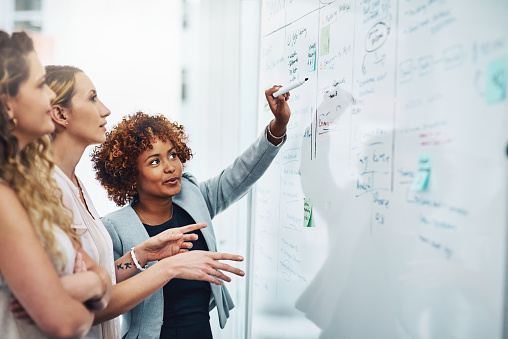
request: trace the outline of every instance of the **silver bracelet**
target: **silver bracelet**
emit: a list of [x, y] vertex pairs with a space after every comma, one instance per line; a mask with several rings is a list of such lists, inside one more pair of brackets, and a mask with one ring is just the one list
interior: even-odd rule
[[141, 271], [145, 271], [147, 269], [148, 265], [147, 263], [143, 268], [138, 261], [134, 252], [134, 247], [132, 247], [130, 251], [133, 262], [137, 269]]
[[284, 132], [284, 134], [282, 136], [278, 137], [273, 135], [270, 129], [271, 122], [273, 121], [273, 120], [268, 124], [267, 129], [268, 132], [271, 137], [277, 140], [281, 140], [282, 139], [286, 136], [286, 132]]

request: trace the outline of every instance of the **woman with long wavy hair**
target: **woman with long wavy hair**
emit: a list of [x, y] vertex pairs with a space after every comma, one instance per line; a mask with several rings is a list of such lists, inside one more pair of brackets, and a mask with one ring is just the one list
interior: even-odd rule
[[[61, 194], [52, 176], [53, 164], [50, 157], [50, 139], [49, 134], [55, 129], [50, 115], [51, 101], [56, 96], [46, 83], [44, 70], [35, 53], [31, 39], [23, 32], [9, 34], [0, 30], [0, 279], [0, 326], [3, 338], [36, 338], [53, 337], [62, 338], [81, 337], [88, 332], [93, 320], [93, 311], [106, 307], [110, 296], [111, 281], [106, 271], [95, 264], [81, 248], [78, 235], [71, 226], [71, 219], [61, 206]], [[15, 319], [15, 313], [22, 308], [30, 318], [31, 322]]]

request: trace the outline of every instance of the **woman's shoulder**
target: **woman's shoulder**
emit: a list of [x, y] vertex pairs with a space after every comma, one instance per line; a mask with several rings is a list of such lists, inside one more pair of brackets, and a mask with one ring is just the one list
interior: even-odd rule
[[122, 222], [127, 218], [129, 218], [134, 213], [135, 216], [135, 213], [130, 204], [127, 204], [127, 205], [115, 211], [111, 212], [107, 214], [101, 218], [102, 221], [110, 222], [114, 223], [119, 221]]
[[5, 182], [0, 181], [0, 227], [3, 226], [4, 221], [10, 217], [13, 213], [16, 214], [22, 213], [26, 211], [20, 201], [18, 195], [14, 189]]
[[182, 184], [186, 183], [195, 186], [199, 187], [200, 183], [198, 179], [192, 174], [188, 172], [184, 172], [183, 174], [182, 172]]
[[[114, 247], [120, 246], [120, 243], [123, 242], [128, 243], [131, 241], [135, 241], [139, 240], [139, 237], [147, 236], [146, 231], [133, 208], [129, 204], [119, 209], [104, 216], [101, 220], [106, 229], [112, 238]], [[117, 242], [121, 239], [121, 242]]]
[[21, 203], [16, 192], [13, 188], [0, 178], [0, 202], [3, 207], [7, 208], [12, 205], [17, 205], [15, 206], [21, 205]]

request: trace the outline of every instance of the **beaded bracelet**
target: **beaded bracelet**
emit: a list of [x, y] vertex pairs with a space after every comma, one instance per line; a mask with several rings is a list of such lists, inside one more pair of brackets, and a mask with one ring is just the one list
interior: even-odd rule
[[132, 259], [134, 263], [134, 264], [138, 270], [143, 271], [147, 269], [148, 265], [147, 263], [144, 267], [141, 266], [136, 257], [134, 251], [134, 247], [132, 247], [130, 251]]
[[273, 120], [268, 124], [267, 129], [268, 132], [271, 137], [277, 140], [281, 140], [282, 139], [286, 136], [286, 132], [284, 132], [284, 133], [282, 136], [278, 137], [273, 135], [270, 129], [271, 122], [273, 121]]

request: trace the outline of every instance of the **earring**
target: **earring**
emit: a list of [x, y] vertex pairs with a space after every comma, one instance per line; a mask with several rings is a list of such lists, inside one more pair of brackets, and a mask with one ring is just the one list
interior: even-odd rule
[[9, 122], [10, 126], [9, 125], [10, 131], [13, 131], [17, 126], [17, 120], [16, 118], [12, 118], [8, 120], [10, 121]]
[[65, 125], [68, 126], [70, 124], [67, 122], [65, 122]]

